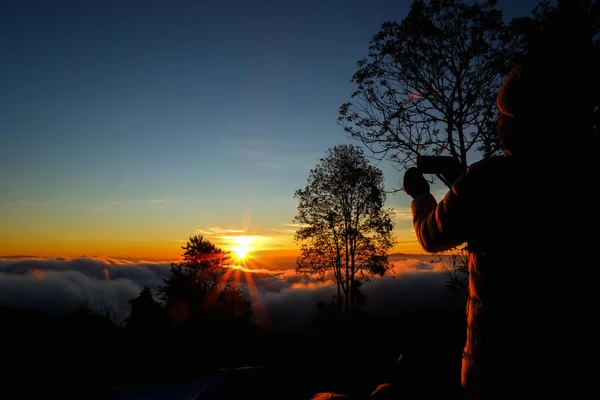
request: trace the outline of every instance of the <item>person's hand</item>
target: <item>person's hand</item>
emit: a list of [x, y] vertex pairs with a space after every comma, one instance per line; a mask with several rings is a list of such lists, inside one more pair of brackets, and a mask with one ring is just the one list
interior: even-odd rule
[[403, 188], [406, 193], [414, 199], [417, 195], [423, 194], [430, 193], [430, 187], [423, 175], [416, 167], [412, 167], [407, 170], [404, 175], [403, 184]]

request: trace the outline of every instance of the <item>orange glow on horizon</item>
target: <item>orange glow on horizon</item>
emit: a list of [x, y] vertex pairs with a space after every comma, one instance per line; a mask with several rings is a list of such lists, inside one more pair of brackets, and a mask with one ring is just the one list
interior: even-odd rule
[[[172, 240], [168, 241], [160, 240], [145, 240], [141, 239], [124, 241], [115, 238], [95, 241], [74, 241], [48, 238], [43, 236], [37, 240], [0, 237], [0, 257], [7, 256], [25, 256], [54, 258], [61, 257], [93, 257], [151, 261], [177, 262], [181, 260], [182, 254], [182, 247], [187, 239]], [[233, 262], [237, 264], [250, 258], [257, 259], [272, 268], [277, 264], [294, 262], [300, 253], [298, 245], [280, 242], [276, 243], [270, 242], [268, 236], [255, 235], [218, 237], [206, 236], [210, 240], [216, 241], [217, 245], [226, 250], [232, 251]], [[419, 254], [427, 255], [420, 246], [415, 238], [407, 238], [400, 243], [389, 253]]]

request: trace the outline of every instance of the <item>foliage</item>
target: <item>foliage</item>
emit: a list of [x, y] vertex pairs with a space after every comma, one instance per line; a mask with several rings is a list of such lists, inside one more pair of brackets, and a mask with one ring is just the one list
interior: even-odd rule
[[299, 202], [297, 215], [294, 219], [294, 223], [300, 226], [295, 235], [296, 242], [301, 244], [301, 253], [297, 260], [297, 273], [304, 275], [306, 279], [315, 278], [322, 281], [331, 273], [337, 285], [337, 296], [336, 303], [345, 316], [351, 316], [356, 309], [360, 293], [359, 284], [376, 275], [381, 276], [388, 272], [391, 267], [386, 252], [393, 247], [395, 240], [392, 235], [393, 225], [393, 210], [384, 207], [386, 198], [382, 171], [369, 164], [361, 148], [351, 145], [340, 145], [328, 150], [326, 155], [315, 168], [310, 171], [306, 188], [297, 190], [294, 196]]
[[446, 287], [451, 294], [462, 298], [466, 299], [468, 295], [468, 280], [469, 276], [468, 265], [468, 249], [466, 245], [462, 245], [452, 251], [451, 255], [450, 263], [445, 263], [440, 255], [438, 262], [442, 267], [447, 276]]
[[198, 319], [211, 319], [222, 322], [231, 322], [236, 319], [242, 318], [249, 321], [252, 312], [251, 301], [248, 293], [244, 287], [228, 279], [228, 270], [230, 258], [229, 253], [219, 248], [201, 235], [191, 236], [183, 248], [182, 262], [171, 264], [171, 274], [158, 290], [159, 297], [164, 303], [172, 319], [177, 323], [181, 323]]
[[[573, 120], [585, 129], [572, 128], [573, 133], [580, 131], [587, 132], [590, 126], [597, 147], [600, 136], [600, 6], [597, 0], [558, 0], [554, 6], [548, 1], [541, 1], [528, 16], [515, 18], [506, 24], [495, 0], [469, 2], [458, 0], [415, 0], [408, 14], [401, 22], [385, 22], [370, 43], [368, 56], [357, 63], [358, 69], [351, 79], [356, 88], [351, 101], [340, 106], [338, 121], [349, 135], [363, 143], [376, 158], [388, 158], [400, 169], [414, 165], [417, 155], [450, 155], [465, 167], [469, 165], [468, 157], [477, 153], [483, 157], [502, 154], [496, 134], [496, 94], [506, 74], [527, 56], [544, 55], [551, 62], [565, 60], [578, 67], [578, 73], [585, 77], [589, 94], [589, 112]], [[452, 250], [452, 264], [445, 266], [448, 276], [448, 288], [455, 293], [466, 293], [467, 275], [464, 247]], [[438, 176], [448, 187], [453, 183]]]
[[92, 306], [88, 301], [84, 301], [78, 305], [75, 309], [68, 313], [67, 312], [67, 316], [81, 321], [86, 321], [90, 323], [98, 323], [108, 325], [113, 325], [116, 323], [115, 319], [115, 315], [113, 312], [106, 310], [101, 310], [94, 301]]
[[549, 54], [551, 59], [561, 58], [576, 66], [580, 75], [585, 77], [590, 96], [589, 100], [590, 122], [586, 121], [597, 141], [600, 135], [600, 3], [596, 0], [587, 0], [567, 1], [559, 0], [554, 7], [550, 1], [541, 1], [532, 11], [530, 16], [514, 18], [510, 23], [510, 28], [512, 35], [520, 39], [520, 46], [514, 60], [519, 63], [526, 55]]
[[[394, 162], [399, 170], [415, 164], [417, 155], [450, 155], [466, 168], [470, 155], [478, 151], [484, 156], [503, 153], [497, 139], [495, 98], [504, 76], [512, 64], [512, 57], [519, 42], [510, 34], [495, 0], [478, 1], [471, 4], [458, 0], [432, 0], [428, 2], [418, 0], [413, 2], [407, 16], [400, 22], [385, 22], [370, 43], [368, 56], [357, 63], [358, 69], [351, 79], [356, 88], [351, 101], [340, 106], [338, 121], [352, 138], [359, 140], [378, 158], [386, 158]], [[447, 185], [452, 184], [437, 176]]]
[[166, 324], [166, 315], [161, 303], [155, 300], [151, 290], [145, 286], [136, 298], [129, 300], [130, 310], [130, 316], [125, 320], [126, 328], [145, 333], [153, 333], [162, 329]]

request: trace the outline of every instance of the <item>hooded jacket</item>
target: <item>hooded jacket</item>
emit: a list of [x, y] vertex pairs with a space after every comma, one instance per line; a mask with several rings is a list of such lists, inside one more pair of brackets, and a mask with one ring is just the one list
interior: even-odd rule
[[[455, 182], [439, 204], [432, 194], [417, 195], [412, 202], [414, 228], [419, 242], [426, 251], [433, 253], [446, 251], [465, 243], [468, 250], [469, 281], [466, 308], [467, 330], [462, 359], [462, 385], [468, 388], [481, 387], [503, 389], [524, 381], [530, 383], [529, 387], [548, 387], [547, 380], [565, 379], [565, 367], [572, 369], [570, 349], [577, 354], [578, 340], [582, 340], [581, 332], [571, 326], [574, 310], [585, 312], [593, 307], [589, 297], [593, 291], [583, 289], [587, 284], [568, 271], [589, 262], [582, 251], [590, 246], [592, 237], [584, 233], [599, 217], [592, 215], [587, 220], [578, 214], [576, 207], [569, 208], [582, 199], [567, 190], [555, 190], [560, 166], [550, 158], [529, 163], [510, 156], [502, 156], [483, 160], [472, 165]], [[582, 327], [590, 324], [584, 318], [578, 325]]]

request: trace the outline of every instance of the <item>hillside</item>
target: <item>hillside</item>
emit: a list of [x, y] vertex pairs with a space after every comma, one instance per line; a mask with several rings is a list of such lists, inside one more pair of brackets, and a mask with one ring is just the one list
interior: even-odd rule
[[[351, 327], [332, 328], [326, 331], [317, 327], [311, 332], [280, 334], [258, 330], [251, 333], [235, 332], [217, 337], [204, 336], [181, 338], [150, 332], [144, 335], [134, 334], [104, 318], [76, 315], [52, 316], [39, 312], [0, 308], [4, 342], [10, 344], [12, 350], [4, 364], [13, 366], [5, 375], [5, 390], [14, 389], [53, 399], [89, 398], [106, 399], [111, 387], [138, 385], [174, 385], [213, 376], [216, 370], [245, 366], [258, 366], [262, 368], [234, 370], [224, 374], [219, 389], [222, 398], [238, 397], [231, 392], [256, 393], [262, 398], [281, 398], [284, 389], [286, 399], [307, 399], [316, 392], [330, 391], [365, 396], [380, 383], [397, 379], [406, 395], [418, 392], [421, 399], [440, 394], [461, 396], [462, 392], [459, 386], [460, 358], [464, 332], [464, 313], [460, 310], [435, 313], [407, 314], [384, 320], [365, 319]], [[396, 364], [399, 354], [404, 358]]]

